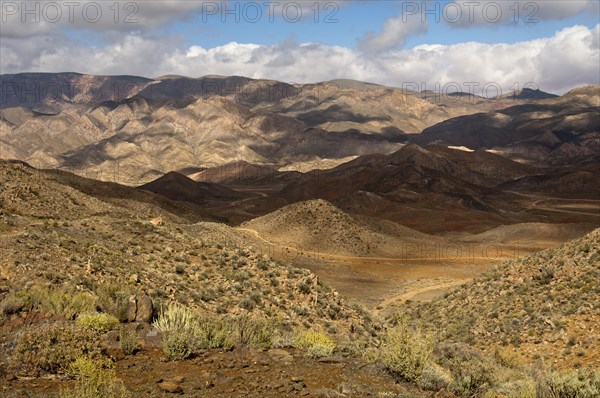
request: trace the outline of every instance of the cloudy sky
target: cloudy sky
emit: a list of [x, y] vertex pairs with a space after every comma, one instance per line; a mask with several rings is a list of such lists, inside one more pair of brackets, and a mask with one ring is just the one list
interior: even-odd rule
[[449, 85], [480, 94], [495, 95], [496, 86], [506, 90], [527, 86], [557, 93], [585, 84], [600, 84], [600, 19], [598, 0], [538, 1], [497, 0], [341, 1], [312, 0], [208, 1], [10, 1], [0, 0], [0, 73], [72, 71], [93, 74], [124, 74], [154, 77], [170, 74], [198, 77], [209, 74], [238, 75], [303, 83], [348, 78], [401, 87], [406, 86], [434, 90]]

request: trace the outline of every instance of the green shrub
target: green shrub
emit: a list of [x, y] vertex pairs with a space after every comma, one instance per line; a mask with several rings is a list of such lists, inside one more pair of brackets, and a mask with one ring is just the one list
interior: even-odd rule
[[13, 371], [25, 374], [29, 376], [39, 376], [43, 374], [56, 374], [64, 372], [70, 364], [78, 357], [84, 355], [94, 357], [100, 357], [98, 333], [62, 322], [42, 326], [26, 330], [18, 337], [15, 349], [10, 359], [10, 366]]
[[129, 330], [131, 331], [121, 333], [119, 339], [119, 344], [120, 348], [124, 354], [128, 355], [132, 355], [136, 352], [138, 348], [137, 343], [137, 333], [133, 330]]
[[244, 346], [251, 346], [255, 348], [267, 349], [271, 347], [274, 339], [275, 329], [275, 324], [265, 319], [264, 319], [243, 314], [233, 318], [233, 329], [239, 345]]
[[158, 318], [153, 323], [155, 327], [164, 333], [175, 332], [192, 336], [196, 336], [199, 334], [197, 313], [189, 308], [177, 303], [170, 303], [170, 304], [160, 309]]
[[188, 358], [192, 353], [194, 349], [194, 345], [192, 339], [190, 335], [180, 334], [176, 332], [168, 332], [164, 334], [162, 339], [163, 351], [166, 356], [168, 360], [182, 360]]
[[132, 291], [128, 288], [116, 283], [102, 284], [97, 290], [96, 293], [98, 297], [97, 304], [102, 310], [102, 311], [110, 314], [116, 317], [121, 322], [125, 322], [127, 319], [127, 311], [129, 302], [129, 298], [132, 294]]
[[20, 292], [21, 297], [24, 298], [28, 305], [35, 309], [62, 316], [69, 320], [73, 319], [80, 314], [94, 311], [96, 306], [94, 297], [91, 293], [85, 292], [77, 292], [72, 289], [62, 288], [52, 288], [37, 285], [26, 291]]
[[478, 351], [465, 344], [459, 343], [454, 344], [446, 344], [439, 347], [437, 355], [441, 365], [450, 370], [453, 376], [454, 380], [452, 387], [454, 393], [460, 396], [470, 396], [479, 395], [495, 386], [496, 382], [496, 375], [498, 368], [494, 362], [489, 358], [484, 356]]
[[416, 381], [421, 375], [425, 367], [428, 363], [432, 352], [432, 343], [428, 337], [422, 335], [418, 332], [409, 328], [408, 321], [404, 318], [399, 318], [398, 325], [389, 330], [385, 339], [385, 343], [382, 354], [382, 358], [385, 365], [391, 372], [404, 379], [410, 381]]
[[106, 333], [116, 328], [119, 324], [119, 320], [113, 316], [108, 314], [102, 313], [96, 313], [94, 314], [86, 314], [80, 315], [77, 319], [77, 324], [82, 328], [95, 331], [99, 333]]
[[247, 314], [236, 316], [219, 316], [201, 313], [178, 304], [173, 303], [159, 311], [159, 315], [154, 325], [166, 335], [170, 333], [185, 336], [192, 351], [196, 349], [213, 349], [222, 348], [228, 350], [235, 346], [251, 346], [257, 348], [270, 348], [274, 337], [276, 325], [274, 322], [258, 317], [253, 317]]
[[509, 381], [501, 384], [486, 395], [491, 396], [501, 396], [509, 398], [538, 398], [537, 389], [536, 383], [530, 379], [521, 379], [523, 380]]
[[60, 398], [128, 398], [132, 396], [127, 390], [122, 383], [117, 380], [115, 372], [110, 363], [95, 361], [87, 357], [78, 357], [69, 367], [69, 373], [76, 379], [75, 384], [72, 388], [61, 391]]
[[322, 357], [331, 355], [337, 345], [325, 334], [315, 331], [303, 331], [297, 334], [292, 344], [296, 348], [307, 351], [307, 355], [311, 357]]
[[600, 396], [600, 373], [590, 370], [580, 369], [578, 370], [555, 371], [548, 374], [544, 380], [544, 391], [548, 397], [555, 398], [594, 398]]
[[443, 389], [447, 389], [453, 383], [453, 379], [451, 374], [447, 371], [438, 365], [432, 363], [425, 365], [420, 376], [419, 376], [417, 380], [417, 384], [424, 390], [433, 391], [438, 391]]
[[222, 348], [228, 350], [232, 348], [235, 344], [234, 339], [234, 333], [235, 333], [232, 322], [228, 318], [209, 315], [199, 315], [197, 319], [198, 324], [197, 328], [198, 332], [197, 339], [198, 348], [209, 349], [213, 349]]

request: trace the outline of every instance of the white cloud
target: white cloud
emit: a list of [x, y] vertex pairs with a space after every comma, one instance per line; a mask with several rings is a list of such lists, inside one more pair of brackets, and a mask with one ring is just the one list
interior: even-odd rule
[[424, 0], [422, 1], [399, 1], [401, 13], [385, 21], [379, 33], [368, 32], [362, 37], [358, 39], [359, 48], [366, 52], [371, 52], [403, 47], [409, 37], [427, 32], [430, 24], [437, 23], [445, 24], [455, 28], [470, 28], [483, 26], [493, 28], [500, 25], [531, 26], [544, 21], [565, 19], [586, 12], [596, 16], [600, 11], [599, 0], [565, 0], [543, 1], [519, 0], [455, 0], [447, 3], [437, 0]]
[[428, 22], [422, 19], [420, 15], [408, 15], [402, 14], [384, 22], [381, 32], [377, 34], [370, 32], [358, 40], [359, 48], [366, 52], [373, 52], [395, 48], [402, 48], [405, 44], [407, 38], [413, 35], [427, 32], [428, 28]]
[[480, 95], [482, 86], [488, 83], [497, 83], [504, 89], [533, 82], [542, 90], [561, 93], [582, 84], [600, 84], [598, 72], [600, 53], [598, 42], [599, 24], [592, 30], [584, 26], [575, 26], [563, 29], [550, 37], [510, 44], [491, 44], [472, 42], [449, 45], [423, 45], [411, 49], [386, 51], [375, 57], [350, 48], [312, 43], [298, 43], [292, 40], [287, 40], [277, 45], [267, 45], [232, 43], [212, 48], [193, 46], [184, 47], [177, 37], [150, 38], [140, 34], [129, 34], [102, 47], [95, 48], [51, 38], [45, 44], [37, 40], [25, 43], [21, 40], [2, 40], [0, 66], [3, 73], [16, 73], [26, 71], [58, 72], [73, 71], [94, 74], [129, 74], [153, 77], [168, 74], [177, 74], [195, 77], [209, 74], [240, 75], [257, 78], [267, 78], [300, 83], [322, 81], [338, 78], [348, 78], [395, 86], [411, 83], [425, 83], [427, 89], [435, 89], [435, 83], [445, 84], [456, 82], [463, 91], [469, 91], [467, 84], [476, 81], [480, 86], [474, 91]]
[[[560, 20], [568, 18], [583, 12], [598, 13], [598, 0], [557, 0], [549, 1], [513, 0], [509, 1], [501, 0], [455, 0], [444, 7], [445, 11], [441, 13], [443, 21], [453, 26], [466, 28], [485, 25], [492, 26], [499, 24], [534, 24], [541, 21]], [[460, 10], [461, 18], [454, 22], [455, 10]]]
[[73, 29], [82, 29], [100, 32], [113, 31], [125, 32], [156, 29], [175, 20], [188, 18], [198, 12], [202, 12], [202, 7], [208, 1], [186, 1], [164, 0], [140, 1], [117, 0], [111, 1], [92, 1], [88, 0], [68, 1], [41, 0], [28, 2], [20, 1], [3, 0], [0, 4], [0, 20], [3, 38], [22, 38], [59, 32], [66, 28]]

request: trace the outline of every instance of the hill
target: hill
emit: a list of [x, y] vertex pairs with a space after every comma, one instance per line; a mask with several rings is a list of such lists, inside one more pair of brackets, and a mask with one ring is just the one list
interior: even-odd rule
[[600, 363], [599, 338], [600, 310], [597, 299], [599, 293], [597, 281], [600, 276], [600, 228], [587, 235], [559, 246], [508, 262], [439, 299], [427, 304], [410, 306], [406, 309], [417, 319], [427, 320], [423, 326], [438, 333], [441, 340], [468, 342], [492, 353], [495, 348], [509, 347], [514, 355], [520, 356], [523, 361], [532, 362], [538, 359], [563, 368], [583, 363], [590, 367], [598, 367]]
[[403, 243], [419, 241], [426, 239], [435, 240], [435, 238], [396, 224], [357, 216], [346, 213], [326, 201], [318, 199], [293, 204], [282, 208], [274, 212], [242, 224], [240, 228], [254, 230], [267, 240], [303, 250], [337, 255], [352, 256], [400, 255]]
[[237, 192], [214, 183], [202, 182], [197, 182], [181, 174], [174, 172], [170, 172], [147, 184], [138, 187], [139, 190], [154, 192], [172, 200], [181, 201], [186, 201], [199, 204], [206, 204], [207, 202], [222, 201], [233, 201], [251, 197], [252, 195]]
[[521, 104], [486, 113], [480, 113], [449, 119], [426, 129], [417, 137], [410, 137], [413, 142], [424, 144], [436, 143], [445, 145], [462, 146], [472, 149], [488, 149], [512, 159], [543, 165], [556, 164], [568, 164], [581, 157], [591, 157], [599, 152], [597, 136], [600, 131], [600, 123], [597, 117], [600, 104], [600, 89], [597, 85], [575, 89], [560, 97], [549, 96], [534, 103]]

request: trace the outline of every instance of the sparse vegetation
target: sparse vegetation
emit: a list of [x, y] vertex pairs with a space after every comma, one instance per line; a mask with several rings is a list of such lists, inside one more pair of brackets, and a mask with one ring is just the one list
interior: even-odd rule
[[75, 380], [75, 385], [71, 388], [61, 391], [60, 398], [129, 398], [132, 396], [127, 390], [121, 382], [117, 380], [114, 369], [109, 362], [94, 360], [87, 357], [83, 356], [77, 358], [69, 365], [68, 372]]
[[402, 316], [398, 321], [397, 325], [390, 329], [387, 333], [382, 351], [382, 358], [385, 365], [390, 371], [403, 379], [410, 381], [417, 381], [421, 376], [426, 366], [428, 365], [433, 348], [432, 342], [428, 337], [417, 331], [413, 331], [408, 324], [408, 320]]
[[293, 342], [294, 347], [305, 350], [308, 356], [313, 357], [324, 357], [332, 354], [336, 347], [335, 342], [325, 334], [314, 330], [307, 331], [302, 331], [298, 333]]
[[116, 328], [119, 324], [119, 320], [113, 316], [108, 314], [102, 313], [96, 313], [94, 314], [84, 314], [80, 315], [77, 319], [77, 324], [84, 329], [87, 329], [95, 331], [99, 333], [105, 333], [110, 331]]
[[81, 356], [100, 357], [100, 352], [97, 333], [66, 323], [52, 323], [23, 331], [16, 343], [16, 347], [10, 359], [10, 367], [15, 371], [29, 375], [56, 374], [65, 372], [72, 361]]

